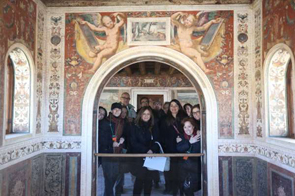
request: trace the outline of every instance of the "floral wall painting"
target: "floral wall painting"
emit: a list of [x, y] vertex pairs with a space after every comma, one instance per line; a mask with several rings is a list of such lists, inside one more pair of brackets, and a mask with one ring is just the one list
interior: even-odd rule
[[128, 45], [170, 45], [170, 18], [166, 17], [162, 17], [164, 18], [128, 18], [127, 27], [127, 41]]
[[103, 60], [115, 55], [121, 43], [121, 46], [124, 41], [126, 36], [126, 16], [122, 13], [115, 13], [107, 15], [102, 15], [99, 13], [95, 14], [86, 14], [75, 17], [76, 18], [71, 21], [75, 23], [75, 34], [76, 46], [78, 54], [82, 57], [89, 63], [93, 64], [91, 68], [86, 70], [85, 73], [93, 74], [100, 66]]
[[270, 65], [268, 71], [268, 96], [269, 118], [269, 132], [270, 136], [287, 136], [288, 134], [287, 116], [286, 93], [286, 76], [287, 66], [290, 59], [290, 54], [286, 50], [280, 49], [274, 54], [271, 60]]
[[288, 195], [294, 195], [294, 178], [283, 173], [270, 169], [271, 175], [271, 195], [275, 196]]

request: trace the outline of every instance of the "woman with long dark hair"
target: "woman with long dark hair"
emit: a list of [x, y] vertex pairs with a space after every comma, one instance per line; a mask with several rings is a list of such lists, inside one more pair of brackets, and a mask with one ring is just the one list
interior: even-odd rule
[[195, 128], [195, 129], [200, 130], [200, 123], [201, 125], [200, 120], [201, 116], [200, 111], [200, 106], [201, 105], [197, 104], [193, 106], [192, 109], [192, 113], [191, 117], [192, 116], [194, 120], [196, 125]]
[[[154, 122], [154, 119], [151, 108], [148, 106], [143, 106], [139, 112], [136, 118], [134, 123], [131, 127], [131, 149], [132, 153], [159, 153], [159, 146], [154, 142], [158, 142], [158, 128]], [[133, 195], [140, 195], [143, 189], [145, 195], [150, 195], [152, 188], [152, 172], [154, 171], [149, 171], [147, 168], [143, 167], [143, 158], [135, 158], [135, 164], [133, 168], [133, 173], [136, 177], [133, 191]]]
[[[181, 161], [180, 173], [181, 185], [181, 193], [183, 193], [187, 196], [193, 196], [195, 192], [201, 189], [201, 162], [200, 157], [184, 157]], [[183, 134], [176, 138], [177, 146], [177, 151], [180, 153], [200, 153], [201, 149], [200, 140], [201, 136], [200, 132], [195, 129], [196, 124], [194, 119], [187, 117], [182, 120], [183, 131], [184, 130]]]
[[[162, 144], [163, 147], [164, 145], [164, 152], [167, 153], [177, 153], [176, 144], [176, 137], [183, 133], [182, 132], [181, 120], [186, 116], [185, 112], [182, 107], [180, 102], [176, 99], [174, 99], [170, 101], [169, 105], [169, 109], [168, 109], [166, 118], [161, 123], [161, 135], [165, 138], [161, 138]], [[180, 185], [180, 183], [178, 175], [178, 164], [179, 158], [174, 157], [170, 159], [170, 171], [164, 172], [165, 180], [165, 189], [164, 194], [171, 193], [174, 195], [177, 195]]]
[[192, 105], [189, 103], [185, 103], [187, 104], [184, 104], [183, 108], [186, 113], [188, 117], [192, 117]]

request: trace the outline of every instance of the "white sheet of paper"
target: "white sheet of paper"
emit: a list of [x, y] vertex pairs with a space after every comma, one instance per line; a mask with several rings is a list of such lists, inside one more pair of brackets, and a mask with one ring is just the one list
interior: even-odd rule
[[164, 170], [167, 158], [165, 157], [146, 157], [146, 161], [145, 159], [143, 167], [146, 167], [151, 169], [156, 170], [163, 172]]

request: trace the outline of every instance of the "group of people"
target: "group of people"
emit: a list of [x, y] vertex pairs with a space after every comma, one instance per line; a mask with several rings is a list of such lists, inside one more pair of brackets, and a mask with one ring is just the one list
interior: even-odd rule
[[[105, 108], [99, 106], [98, 120], [99, 118], [99, 153], [159, 153], [161, 145], [165, 153], [200, 153], [201, 148], [200, 113], [200, 105], [193, 106], [188, 103], [183, 106], [176, 98], [168, 102], [163, 105], [159, 102], [154, 102], [151, 108], [148, 97], [144, 97], [140, 99], [141, 106], [135, 113], [135, 108], [130, 103], [130, 94], [126, 92], [121, 95], [120, 102], [113, 103], [108, 116]], [[124, 173], [130, 172], [134, 179], [133, 195], [141, 195], [142, 191], [146, 195], [150, 195], [152, 190], [153, 182], [157, 189], [160, 178], [158, 171], [151, 171], [142, 166], [144, 162], [143, 158], [114, 158], [103, 157], [100, 159], [103, 170], [103, 174], [105, 179], [105, 196], [119, 195], [123, 192], [124, 177]], [[201, 190], [201, 162], [200, 157], [170, 157], [170, 170], [164, 172], [165, 184], [164, 194], [193, 196], [196, 191]]]

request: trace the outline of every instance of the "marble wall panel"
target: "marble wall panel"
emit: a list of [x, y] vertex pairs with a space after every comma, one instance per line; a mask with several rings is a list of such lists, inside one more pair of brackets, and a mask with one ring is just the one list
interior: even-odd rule
[[273, 196], [280, 195], [288, 195], [293, 196], [295, 192], [293, 191], [295, 191], [294, 186], [295, 188], [295, 173], [292, 173], [279, 167], [272, 164], [269, 164], [268, 175], [268, 182], [270, 187], [270, 191], [269, 195]]
[[1, 188], [2, 195], [11, 195], [15, 196], [24, 195], [30, 195], [31, 181], [31, 173], [30, 162], [31, 161], [28, 160], [21, 162], [14, 165], [8, 168], [3, 171], [3, 179], [5, 179], [2, 184], [2, 190]]
[[219, 195], [222, 196], [232, 196], [233, 194], [233, 182], [232, 159], [234, 158], [230, 157], [221, 157], [220, 155], [219, 160], [219, 188], [220, 190]]
[[31, 172], [32, 170], [31, 179], [31, 191], [30, 195], [33, 196], [39, 196], [43, 195], [44, 181], [44, 158], [43, 154], [36, 156], [31, 159]]
[[256, 177], [256, 195], [259, 196], [264, 196], [268, 195], [268, 190], [267, 175], [267, 171], [268, 167], [267, 166], [267, 162], [263, 160], [257, 158], [256, 161], [256, 173], [255, 171]]
[[44, 185], [44, 195], [47, 196], [53, 196], [51, 195], [57, 196], [61, 196], [65, 194], [65, 155], [63, 154], [45, 154], [45, 160]]
[[239, 196], [253, 196], [256, 187], [255, 184], [255, 158], [247, 157], [233, 157], [233, 189], [234, 195]]
[[65, 185], [66, 183], [65, 190], [65, 195], [78, 196], [80, 195], [80, 189], [81, 163], [81, 153], [67, 153], [66, 156], [66, 172]]

